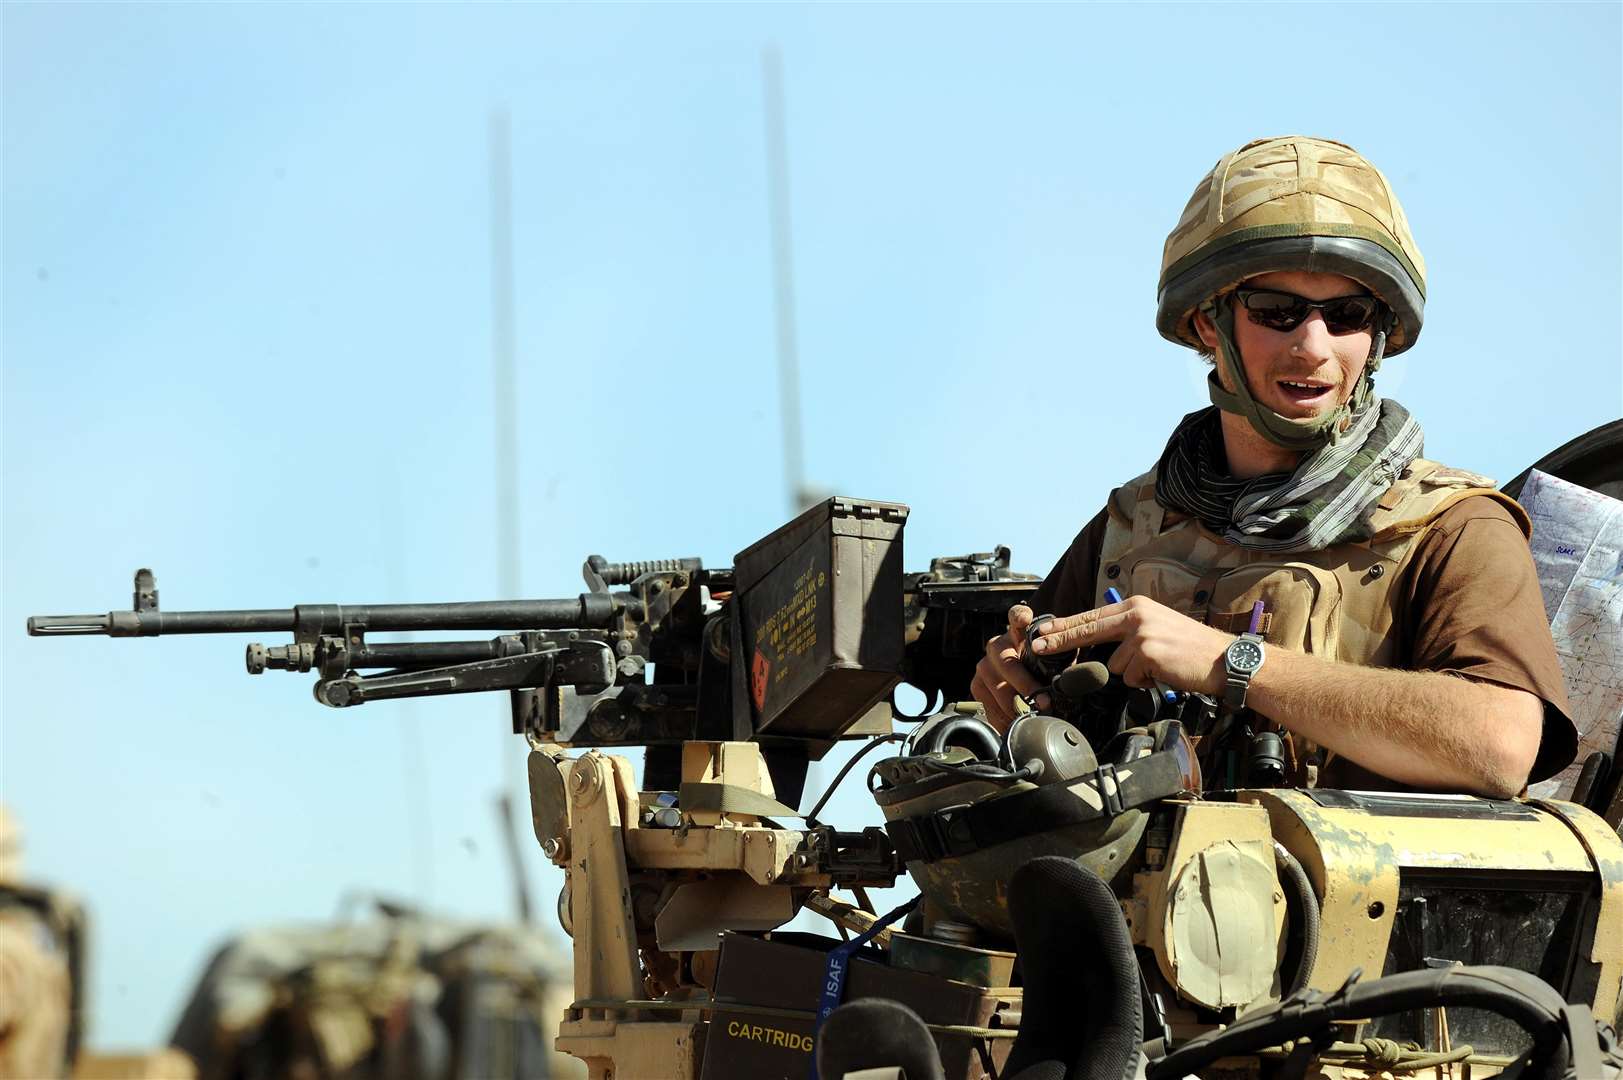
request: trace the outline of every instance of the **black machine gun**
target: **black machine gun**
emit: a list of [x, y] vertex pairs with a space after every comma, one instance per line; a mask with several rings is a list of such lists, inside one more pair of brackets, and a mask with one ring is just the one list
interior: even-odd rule
[[[902, 542], [907, 506], [835, 497], [820, 504], [739, 553], [731, 569], [705, 569], [697, 558], [614, 564], [593, 555], [582, 569], [589, 590], [572, 599], [369, 605], [312, 604], [283, 609], [164, 612], [151, 571], [136, 572], [133, 609], [100, 615], [30, 617], [29, 635], [293, 634], [290, 645], [248, 644], [245, 659], [250, 674], [274, 670], [318, 673], [314, 697], [332, 708], [398, 698], [506, 690], [511, 693], [513, 730], [538, 742], [575, 746], [647, 746], [652, 769], [667, 758], [673, 768], [683, 741], [752, 740], [761, 742], [781, 791], [798, 793], [807, 760], [823, 757], [834, 740], [874, 733], [865, 717], [904, 681], [943, 701], [965, 698], [986, 639], [1004, 629], [1007, 608], [1031, 595], [1039, 579], [1009, 571], [1009, 550], [934, 560], [928, 572], [902, 573]], [[377, 641], [376, 634], [497, 630], [494, 638], [449, 641]]]

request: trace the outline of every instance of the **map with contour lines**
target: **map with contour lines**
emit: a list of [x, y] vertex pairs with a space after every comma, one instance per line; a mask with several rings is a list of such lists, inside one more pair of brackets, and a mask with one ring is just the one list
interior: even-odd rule
[[1569, 798], [1584, 759], [1596, 749], [1612, 753], [1618, 748], [1620, 714], [1623, 710], [1623, 502], [1535, 470], [1523, 485], [1520, 500], [1533, 521], [1531, 546], [1580, 741], [1575, 762], [1555, 777], [1530, 786], [1532, 798]]

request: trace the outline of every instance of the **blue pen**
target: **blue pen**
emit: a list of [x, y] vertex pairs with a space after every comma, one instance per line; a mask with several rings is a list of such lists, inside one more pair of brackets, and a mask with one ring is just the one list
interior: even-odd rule
[[1121, 603], [1124, 599], [1121, 593], [1114, 587], [1108, 587], [1104, 593], [1104, 597], [1107, 602], [1111, 604]]

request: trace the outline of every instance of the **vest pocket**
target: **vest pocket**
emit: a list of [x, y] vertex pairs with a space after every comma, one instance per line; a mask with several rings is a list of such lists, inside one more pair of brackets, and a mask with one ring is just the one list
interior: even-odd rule
[[1269, 643], [1332, 659], [1337, 656], [1342, 595], [1340, 582], [1335, 574], [1304, 563], [1255, 563], [1221, 573], [1212, 586], [1207, 612], [1207, 622], [1230, 633], [1245, 633], [1256, 601], [1263, 601], [1267, 624], [1263, 635]]
[[1261, 632], [1268, 643], [1334, 659], [1337, 655], [1339, 615], [1342, 601], [1341, 581], [1332, 572], [1298, 562], [1260, 561], [1229, 569], [1201, 568], [1167, 557], [1150, 557], [1136, 561], [1127, 575], [1132, 594], [1147, 596], [1226, 632], [1237, 634], [1247, 631], [1255, 601], [1262, 600], [1265, 612]]

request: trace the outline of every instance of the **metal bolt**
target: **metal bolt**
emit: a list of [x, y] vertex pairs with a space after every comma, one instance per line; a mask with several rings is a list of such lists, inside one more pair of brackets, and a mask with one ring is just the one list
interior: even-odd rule
[[556, 857], [561, 848], [561, 846], [556, 838], [548, 838], [542, 842], [541, 848], [545, 856], [550, 859]]

